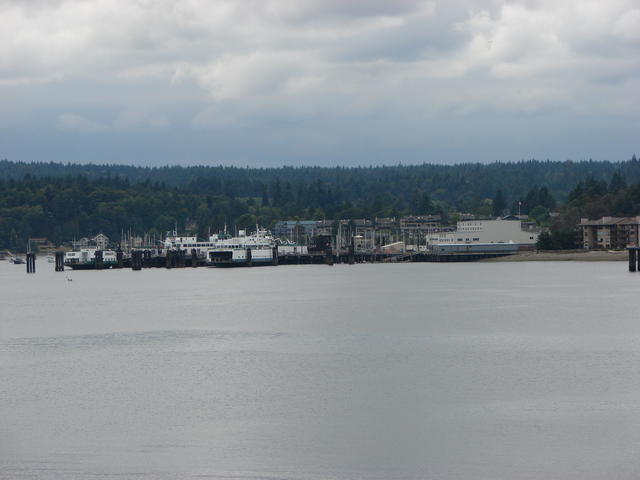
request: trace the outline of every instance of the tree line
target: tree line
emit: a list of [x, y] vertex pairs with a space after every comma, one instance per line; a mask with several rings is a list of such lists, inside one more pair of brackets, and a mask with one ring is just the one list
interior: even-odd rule
[[640, 181], [629, 185], [623, 175], [619, 172], [615, 172], [608, 183], [604, 180], [599, 180], [593, 177], [589, 177], [579, 183], [569, 192], [567, 202], [559, 208], [558, 215], [549, 224], [549, 230], [539, 235], [538, 248], [547, 250], [579, 248], [582, 242], [576, 230], [576, 224], [580, 222], [580, 218], [598, 219], [604, 216], [633, 216], [640, 215]]
[[117, 240], [123, 232], [162, 234], [178, 225], [178, 229], [205, 236], [208, 231], [249, 227], [258, 223], [270, 228], [279, 219], [305, 219], [372, 218], [433, 214], [454, 222], [457, 212], [487, 216], [514, 213], [528, 214], [542, 225], [550, 225], [554, 242], [562, 230], [549, 214], [559, 207], [564, 221], [577, 211], [593, 214], [610, 208], [614, 211], [637, 212], [637, 203], [627, 184], [640, 182], [640, 163], [635, 157], [626, 162], [554, 162], [533, 160], [513, 163], [401, 166], [342, 168], [309, 167], [270, 169], [223, 167], [139, 167], [115, 165], [83, 165], [0, 161], [0, 248], [23, 249], [28, 238], [45, 237], [57, 244], [101, 232]]

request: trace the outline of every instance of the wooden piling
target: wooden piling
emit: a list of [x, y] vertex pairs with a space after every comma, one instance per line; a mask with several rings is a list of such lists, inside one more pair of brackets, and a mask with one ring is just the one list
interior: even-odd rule
[[135, 271], [140, 271], [142, 268], [142, 258], [143, 252], [139, 250], [135, 250], [131, 251], [131, 262], [132, 270]]
[[355, 238], [352, 234], [350, 240], [350, 242], [347, 252], [347, 263], [352, 266], [355, 262]]
[[197, 251], [195, 248], [191, 250], [191, 267], [195, 267], [194, 268], [198, 266], [198, 260]]
[[252, 266], [252, 253], [250, 248], [246, 249], [246, 256], [245, 260], [246, 266]]
[[152, 256], [152, 252], [149, 250], [145, 250], [141, 252], [141, 266], [144, 268], [149, 268], [153, 266]]
[[122, 249], [121, 250], [120, 246], [116, 252], [116, 260], [117, 268], [121, 269], [124, 265], [124, 255]]
[[278, 247], [277, 245], [272, 248], [272, 265], [274, 266], [278, 266], [279, 262], [278, 253]]
[[637, 265], [637, 253], [638, 249], [633, 247], [629, 248], [628, 247], [629, 257], [629, 272], [636, 272], [637, 270], [636, 263]]
[[63, 272], [64, 270], [64, 252], [60, 251], [56, 251], [58, 252], [55, 252], [55, 271], [58, 272]]
[[330, 248], [325, 251], [325, 264], [331, 266], [335, 265], [334, 264], [334, 258], [332, 250]]
[[35, 260], [36, 258], [35, 253], [27, 253], [26, 258], [26, 269], [27, 273], [36, 273]]
[[103, 255], [103, 251], [99, 250], [96, 250], [94, 254], [94, 259], [95, 269], [98, 270], [102, 270], [104, 267]]

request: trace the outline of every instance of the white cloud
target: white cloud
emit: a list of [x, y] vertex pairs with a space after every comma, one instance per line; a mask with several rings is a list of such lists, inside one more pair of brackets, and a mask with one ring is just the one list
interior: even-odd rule
[[627, 10], [619, 16], [615, 22], [612, 30], [614, 35], [629, 41], [636, 42], [640, 42], [640, 9]]
[[128, 110], [120, 113], [114, 121], [113, 124], [113, 129], [119, 131], [127, 132], [146, 131], [167, 131], [171, 125], [171, 120], [166, 114], [151, 114], [141, 111]]
[[56, 120], [56, 124], [59, 129], [67, 132], [84, 133], [90, 133], [103, 132], [109, 129], [107, 126], [99, 122], [93, 121], [80, 115], [69, 113], [59, 114]]
[[64, 79], [64, 75], [61, 73], [55, 73], [48, 75], [34, 75], [32, 76], [24, 72], [20, 73], [17, 72], [13, 75], [9, 74], [0, 79], [0, 86], [14, 86], [36, 84], [45, 84], [60, 81]]
[[[410, 141], [406, 138], [418, 121], [422, 126], [453, 123], [469, 129], [481, 118], [528, 117], [578, 119], [587, 112], [608, 118], [612, 124], [628, 117], [636, 106], [628, 101], [640, 76], [640, 12], [636, 0], [473, 0], [368, 0], [167, 0], [25, 1], [0, 0], [0, 100], [13, 110], [33, 111], [19, 118], [38, 124], [40, 117], [54, 118], [58, 129], [79, 132], [161, 132], [173, 129], [193, 129], [202, 134], [244, 128], [276, 138], [293, 129], [312, 143], [324, 138], [327, 144], [349, 149], [348, 138], [368, 129], [378, 131], [389, 149], [410, 143], [427, 150], [434, 147], [421, 136]], [[26, 93], [14, 99], [16, 89]], [[489, 131], [486, 135], [497, 136], [502, 132]], [[353, 145], [352, 151], [361, 151], [361, 145]]]

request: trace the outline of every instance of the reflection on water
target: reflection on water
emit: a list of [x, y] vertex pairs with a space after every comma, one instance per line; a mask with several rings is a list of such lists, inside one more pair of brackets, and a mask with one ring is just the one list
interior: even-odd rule
[[26, 275], [22, 267], [0, 263], [0, 478], [217, 478], [330, 479], [445, 478], [449, 479], [637, 478], [640, 410], [640, 323], [634, 313], [640, 276], [626, 273], [624, 263], [436, 264], [277, 267], [233, 270], [199, 269], [54, 273], [41, 263], [37, 275]]

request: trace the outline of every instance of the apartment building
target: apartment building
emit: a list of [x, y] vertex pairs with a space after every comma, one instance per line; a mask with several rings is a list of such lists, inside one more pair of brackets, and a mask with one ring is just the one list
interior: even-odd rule
[[607, 216], [596, 220], [590, 220], [583, 217], [577, 227], [581, 230], [582, 242], [584, 249], [622, 249], [629, 245], [638, 245], [640, 222], [640, 216], [630, 217], [611, 217]]

